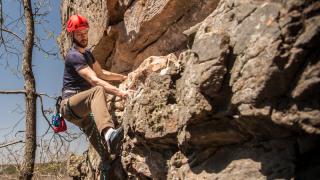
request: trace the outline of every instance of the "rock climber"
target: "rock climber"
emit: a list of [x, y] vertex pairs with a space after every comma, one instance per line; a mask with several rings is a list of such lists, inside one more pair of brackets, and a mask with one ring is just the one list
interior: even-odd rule
[[[88, 44], [88, 38], [89, 24], [87, 19], [80, 15], [72, 15], [67, 22], [67, 26], [66, 29], [69, 37], [72, 41], [72, 46], [68, 51], [65, 57], [65, 66], [63, 79], [62, 98], [60, 110], [63, 117], [79, 127], [84, 131], [93, 147], [99, 152], [99, 147], [100, 139], [95, 135], [99, 133], [105, 147], [110, 154], [118, 154], [119, 146], [123, 137], [123, 128], [121, 127], [116, 129], [107, 108], [106, 93], [112, 94], [126, 100], [128, 95], [128, 91], [123, 91], [107, 82], [108, 80], [119, 81], [126, 80], [127, 76], [107, 71], [102, 69], [98, 61], [96, 61], [91, 52], [86, 48]], [[94, 123], [89, 116], [92, 111], [94, 118]], [[94, 132], [95, 125], [98, 132]]]

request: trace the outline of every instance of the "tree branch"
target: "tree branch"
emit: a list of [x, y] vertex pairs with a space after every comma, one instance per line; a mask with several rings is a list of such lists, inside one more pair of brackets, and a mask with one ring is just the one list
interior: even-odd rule
[[27, 92], [24, 90], [0, 90], [0, 94], [24, 94]]
[[6, 32], [12, 35], [22, 42], [23, 44], [24, 42], [24, 40], [17, 34], [7, 29], [1, 27], [0, 30], [4, 32]]
[[[27, 92], [24, 90], [0, 90], [0, 94], [24, 94]], [[51, 96], [45, 93], [36, 93], [37, 96], [45, 96], [49, 98], [54, 99], [56, 100], [58, 97]]]
[[58, 97], [51, 96], [45, 93], [37, 93], [38, 96], [45, 96], [49, 98], [57, 100]]
[[53, 129], [53, 127], [50, 122], [50, 121], [46, 116], [44, 110], [43, 104], [43, 100], [41, 95], [38, 95], [38, 96], [40, 100], [41, 108], [41, 112], [43, 116], [47, 122], [49, 126], [44, 135], [47, 134], [50, 128]]
[[0, 148], [2, 148], [12, 145], [19, 143], [25, 143], [21, 140], [16, 140], [18, 141], [14, 141], [9, 143], [2, 144], [1, 143]]

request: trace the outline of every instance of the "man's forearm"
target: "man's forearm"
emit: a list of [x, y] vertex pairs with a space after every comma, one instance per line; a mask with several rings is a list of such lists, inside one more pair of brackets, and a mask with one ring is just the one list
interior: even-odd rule
[[80, 75], [82, 77], [93, 86], [103, 86], [107, 93], [109, 93], [118, 96], [122, 98], [126, 96], [126, 92], [122, 91], [116, 87], [110, 84], [102, 79], [101, 79], [89, 66], [79, 70], [78, 72]]
[[120, 80], [120, 81], [125, 79], [126, 77], [126, 76], [116, 73], [111, 72], [104, 70], [101, 71], [104, 73], [100, 74], [100, 78], [104, 80]]
[[105, 87], [103, 88], [107, 91], [105, 92], [118, 96], [121, 94], [121, 90], [105, 81], [97, 77], [92, 81], [92, 85], [95, 86], [100, 86]]

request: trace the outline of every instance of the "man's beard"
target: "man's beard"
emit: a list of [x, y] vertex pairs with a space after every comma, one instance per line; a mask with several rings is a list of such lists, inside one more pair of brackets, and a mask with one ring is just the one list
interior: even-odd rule
[[87, 47], [88, 43], [86, 40], [85, 43], [82, 43], [77, 40], [74, 38], [73, 37], [73, 42], [78, 46], [82, 48], [83, 48]]

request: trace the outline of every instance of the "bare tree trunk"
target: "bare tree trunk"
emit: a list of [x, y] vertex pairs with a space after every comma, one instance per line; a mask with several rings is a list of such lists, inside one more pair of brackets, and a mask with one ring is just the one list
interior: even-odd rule
[[25, 97], [26, 115], [26, 127], [25, 142], [24, 163], [23, 161], [20, 177], [20, 179], [24, 179], [27, 180], [32, 179], [34, 167], [35, 160], [36, 146], [36, 94], [35, 81], [34, 76], [32, 70], [32, 55], [34, 40], [34, 23], [32, 9], [30, 0], [23, 0], [24, 13], [26, 26], [26, 31], [25, 36], [23, 58], [23, 74], [25, 82], [25, 86], [24, 86], [26, 93]]

